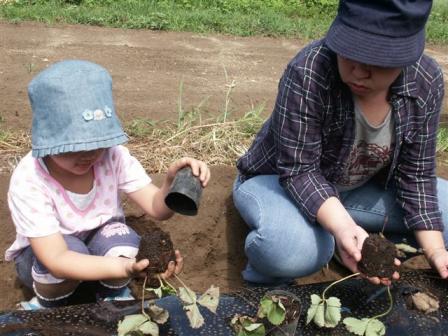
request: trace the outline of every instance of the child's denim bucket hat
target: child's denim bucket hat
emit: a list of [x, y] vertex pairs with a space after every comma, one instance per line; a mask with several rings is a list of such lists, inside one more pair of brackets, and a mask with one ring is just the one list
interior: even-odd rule
[[112, 93], [112, 80], [110, 75], [103, 67], [87, 61], [77, 60], [67, 60], [56, 63], [40, 73], [31, 81], [28, 87], [28, 93], [33, 113], [32, 132], [32, 156], [41, 157], [69, 152], [86, 151], [110, 147], [124, 143], [129, 139], [122, 128], [119, 120], [115, 112]]
[[344, 57], [361, 63], [383, 67], [403, 67], [415, 63], [422, 55], [425, 44], [425, 26], [432, 7], [432, 0], [340, 0], [338, 13], [325, 38], [326, 45], [334, 52]]

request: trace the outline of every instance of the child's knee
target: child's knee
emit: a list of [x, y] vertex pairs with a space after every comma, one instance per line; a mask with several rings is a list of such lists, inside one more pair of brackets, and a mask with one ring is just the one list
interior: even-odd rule
[[103, 255], [105, 256], [114, 257], [118, 257], [135, 258], [138, 252], [138, 248], [134, 246], [116, 246], [111, 248]]
[[97, 232], [88, 245], [90, 250], [93, 255], [104, 256], [110, 256], [114, 257], [123, 256], [129, 258], [134, 258], [137, 254], [140, 241], [139, 235], [131, 228], [124, 223], [114, 222], [105, 225]]

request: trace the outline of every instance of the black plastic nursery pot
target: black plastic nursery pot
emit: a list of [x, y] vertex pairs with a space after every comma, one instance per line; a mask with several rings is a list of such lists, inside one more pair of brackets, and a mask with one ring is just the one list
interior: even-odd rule
[[178, 171], [173, 182], [170, 190], [165, 199], [166, 205], [172, 210], [183, 215], [193, 216], [197, 214], [203, 187], [198, 177], [194, 176], [190, 167], [185, 167]]

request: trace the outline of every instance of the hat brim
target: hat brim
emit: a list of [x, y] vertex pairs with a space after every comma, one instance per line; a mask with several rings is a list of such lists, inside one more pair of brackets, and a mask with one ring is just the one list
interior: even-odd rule
[[334, 52], [344, 57], [361, 63], [383, 67], [404, 67], [415, 63], [421, 56], [423, 52], [425, 43], [425, 33], [424, 28], [414, 35], [403, 37], [397, 37], [383, 36], [356, 29], [346, 25], [337, 17], [336, 17], [327, 34], [325, 40], [326, 45]]
[[104, 148], [107, 148], [126, 143], [129, 139], [125, 132], [113, 137], [93, 141], [89, 142], [77, 143], [62, 144], [51, 147], [44, 148], [40, 147], [32, 146], [32, 156], [38, 158], [44, 157], [48, 155], [54, 155], [71, 152], [88, 151]]

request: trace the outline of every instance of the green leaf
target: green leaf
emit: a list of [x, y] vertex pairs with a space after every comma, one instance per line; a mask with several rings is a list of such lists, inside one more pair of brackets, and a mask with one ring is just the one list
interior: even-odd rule
[[324, 318], [325, 308], [323, 300], [320, 304], [318, 304], [316, 313], [313, 319], [314, 323], [318, 326], [320, 327], [324, 327], [325, 325], [325, 316]]
[[190, 322], [190, 326], [195, 329], [201, 327], [204, 323], [204, 319], [198, 308], [199, 307], [195, 304], [191, 304], [189, 305], [185, 305], [184, 308], [185, 312], [186, 310], [186, 314]]
[[274, 325], [280, 325], [285, 319], [286, 313], [286, 309], [282, 302], [279, 299], [276, 303], [274, 300], [274, 303], [271, 308], [271, 309], [268, 313], [268, 321], [270, 322]]
[[307, 319], [306, 324], [309, 324], [313, 319], [317, 312], [318, 305], [319, 305], [322, 300], [321, 297], [315, 294], [312, 294], [311, 297], [311, 303], [310, 307], [307, 312]]
[[366, 330], [368, 322], [369, 322], [369, 318], [364, 318], [361, 320], [356, 318], [350, 317], [348, 317], [343, 320], [343, 322], [345, 325], [347, 330], [357, 335], [362, 336], [363, 336]]
[[153, 321], [159, 324], [163, 324], [166, 323], [169, 317], [169, 312], [166, 310], [154, 304], [153, 304], [148, 307], [148, 311], [149, 315]]
[[121, 321], [120, 322], [119, 320], [117, 332], [118, 330], [118, 336], [126, 336], [126, 334], [132, 331], [138, 330], [141, 325], [147, 321], [148, 321], [148, 318], [142, 314], [131, 314], [133, 315], [128, 315]]
[[148, 320], [142, 324], [138, 329], [139, 330], [145, 335], [158, 336], [159, 336], [159, 329], [157, 324], [149, 320]]
[[260, 302], [260, 305], [257, 313], [257, 317], [262, 318], [266, 317], [267, 316], [269, 311], [270, 311], [273, 304], [272, 300], [271, 299], [267, 297], [263, 297]]
[[265, 336], [266, 333], [265, 326], [261, 323], [256, 322], [256, 319], [247, 316], [243, 316], [236, 314], [231, 321], [231, 325], [236, 333], [237, 336]]
[[380, 321], [377, 319], [370, 319], [367, 325], [367, 326], [365, 334], [367, 336], [384, 336], [386, 332], [386, 328], [384, 324]]
[[338, 324], [341, 318], [341, 303], [339, 299], [335, 297], [331, 297], [326, 300], [325, 322], [325, 327], [329, 327], [333, 328], [334, 327]]
[[175, 289], [169, 286], [163, 286], [161, 287], [162, 291], [162, 296], [177, 295], [177, 293]]
[[213, 285], [202, 295], [201, 295], [197, 302], [199, 304], [207, 308], [214, 313], [216, 313], [216, 310], [219, 303], [219, 295], [220, 297], [219, 287], [214, 287]]
[[179, 287], [179, 297], [182, 302], [186, 305], [189, 305], [196, 304], [196, 294], [191, 289], [184, 287]]
[[146, 291], [155, 293], [155, 294], [158, 298], [162, 298], [163, 295], [162, 286], [161, 286], [157, 288], [145, 288]]

